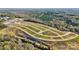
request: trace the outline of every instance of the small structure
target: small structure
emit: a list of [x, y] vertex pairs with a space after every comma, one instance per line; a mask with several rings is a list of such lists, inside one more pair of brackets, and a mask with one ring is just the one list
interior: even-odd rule
[[7, 20], [3, 23], [7, 25], [16, 24], [18, 22], [22, 22], [24, 20], [20, 18], [14, 18], [16, 19]]

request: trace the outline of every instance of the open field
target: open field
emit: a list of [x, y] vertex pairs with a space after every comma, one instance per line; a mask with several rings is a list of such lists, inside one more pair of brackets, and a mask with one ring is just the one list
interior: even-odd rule
[[[77, 39], [77, 41], [79, 41], [78, 38], [79, 36], [77, 34], [70, 32], [68, 32], [64, 31], [66, 32], [58, 30], [49, 26], [37, 23], [29, 22], [18, 22], [14, 24], [10, 24], [8, 25], [7, 23], [7, 28], [5, 28], [1, 30], [0, 31], [0, 38], [3, 39], [9, 37], [9, 38], [13, 37], [19, 39], [26, 40], [24, 41], [29, 41], [34, 44], [36, 44], [40, 46], [42, 46], [42, 48], [46, 48], [47, 49], [52, 47], [50, 46], [56, 42], [63, 42], [72, 40]], [[58, 47], [54, 48], [57, 49], [57, 48]]]
[[[56, 29], [45, 25], [39, 24], [38, 23], [32, 23], [32, 22], [24, 22], [24, 23], [18, 23], [11, 26], [9, 26], [9, 28], [14, 28], [15, 29], [16, 28], [17, 30], [20, 30], [20, 31], [29, 35], [32, 37], [40, 40], [45, 40], [45, 41], [66, 41], [66, 40], [70, 40], [76, 38], [78, 36], [77, 34], [71, 32], [63, 32], [63, 31], [60, 31]], [[11, 31], [9, 30], [11, 33], [14, 33], [17, 36], [16, 34], [15, 31], [12, 31], [12, 30]], [[4, 30], [7, 31], [7, 30]], [[67, 33], [69, 33], [67, 34]], [[6, 29], [6, 28], [5, 28]], [[3, 30], [2, 30], [3, 31]], [[25, 38], [24, 38], [25, 39]]]

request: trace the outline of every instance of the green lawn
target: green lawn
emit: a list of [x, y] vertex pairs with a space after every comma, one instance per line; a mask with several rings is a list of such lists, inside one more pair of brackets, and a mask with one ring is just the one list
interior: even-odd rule
[[36, 32], [37, 32], [41, 31], [34, 28], [35, 27], [28, 26], [27, 25], [28, 28]]
[[36, 34], [34, 36], [45, 39], [50, 39], [50, 37], [44, 35]]

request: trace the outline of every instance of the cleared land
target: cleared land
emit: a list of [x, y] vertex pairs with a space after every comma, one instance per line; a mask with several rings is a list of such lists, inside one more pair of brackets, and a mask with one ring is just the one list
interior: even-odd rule
[[[56, 29], [42, 24], [30, 22], [25, 22], [21, 23], [23, 22], [19, 23], [21, 22], [14, 24], [12, 26], [12, 24], [6, 28], [0, 31], [0, 35], [7, 35], [14, 36], [18, 38], [27, 39], [24, 37], [27, 33], [30, 37], [37, 39], [37, 40], [50, 41], [64, 41], [71, 40], [77, 37], [78, 35], [74, 33], [70, 32], [64, 32]], [[8, 32], [8, 33], [7, 34], [7, 32]]]

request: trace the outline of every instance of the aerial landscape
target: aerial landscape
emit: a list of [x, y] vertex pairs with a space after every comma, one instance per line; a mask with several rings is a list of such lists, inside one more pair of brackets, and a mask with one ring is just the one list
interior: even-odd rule
[[79, 50], [79, 9], [77, 8], [0, 8], [0, 50]]

